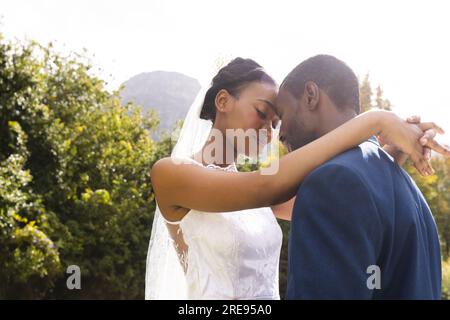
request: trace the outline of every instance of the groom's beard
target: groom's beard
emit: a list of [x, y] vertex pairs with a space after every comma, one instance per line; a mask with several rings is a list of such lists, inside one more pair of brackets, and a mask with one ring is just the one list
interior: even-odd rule
[[296, 140], [286, 141], [284, 144], [287, 149], [289, 153], [298, 149], [321, 137], [315, 137], [317, 136], [310, 134], [307, 138], [305, 134], [303, 134], [298, 135], [304, 138], [297, 138]]
[[297, 116], [290, 121], [286, 127], [285, 135], [285, 139], [284, 143], [289, 153], [290, 152], [294, 151], [319, 138], [317, 129], [319, 128], [309, 125], [303, 121], [306, 121], [299, 116]]

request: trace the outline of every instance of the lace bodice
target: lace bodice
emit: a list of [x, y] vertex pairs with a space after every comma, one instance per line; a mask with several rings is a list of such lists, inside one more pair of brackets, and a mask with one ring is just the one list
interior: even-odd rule
[[[282, 241], [282, 232], [270, 208], [257, 208], [246, 210], [222, 213], [209, 213], [191, 210], [178, 222], [168, 222], [169, 224], [177, 226], [187, 248], [181, 259], [185, 266], [188, 299], [279, 299], [278, 275], [279, 259]], [[225, 168], [210, 165], [205, 167], [215, 170], [237, 171], [235, 164]], [[203, 165], [192, 160], [192, 164]]]

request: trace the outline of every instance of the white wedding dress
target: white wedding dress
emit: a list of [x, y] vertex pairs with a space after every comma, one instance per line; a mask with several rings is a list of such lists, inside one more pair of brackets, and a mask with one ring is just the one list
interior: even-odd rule
[[[185, 263], [187, 296], [188, 299], [279, 299], [279, 260], [282, 241], [282, 232], [270, 208], [258, 208], [246, 210], [222, 213], [206, 213], [191, 209], [180, 222], [164, 222], [177, 225], [188, 248], [186, 253], [180, 260]], [[207, 168], [224, 170], [222, 167], [208, 165]], [[224, 169], [231, 171], [237, 171], [234, 165]], [[193, 164], [203, 166], [194, 160], [190, 159]]]

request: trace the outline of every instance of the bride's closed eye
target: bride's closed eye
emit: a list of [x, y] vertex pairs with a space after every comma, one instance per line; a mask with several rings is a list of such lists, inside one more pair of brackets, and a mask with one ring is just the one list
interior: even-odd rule
[[[268, 119], [268, 115], [256, 107], [255, 108], [256, 112], [257, 111], [259, 117], [264, 121], [266, 121]], [[280, 122], [278, 118], [278, 117], [275, 116], [270, 122], [271, 122], [271, 128], [276, 130]]]
[[267, 115], [256, 107], [255, 108], [256, 112], [257, 110], [258, 115], [261, 119], [265, 121], [267, 119]]

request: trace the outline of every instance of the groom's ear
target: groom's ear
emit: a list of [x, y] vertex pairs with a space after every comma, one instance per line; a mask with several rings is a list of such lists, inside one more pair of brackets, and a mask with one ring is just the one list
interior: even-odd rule
[[320, 94], [320, 90], [318, 86], [315, 82], [311, 81], [307, 81], [305, 85], [303, 96], [305, 104], [310, 111], [315, 110], [318, 106]]

